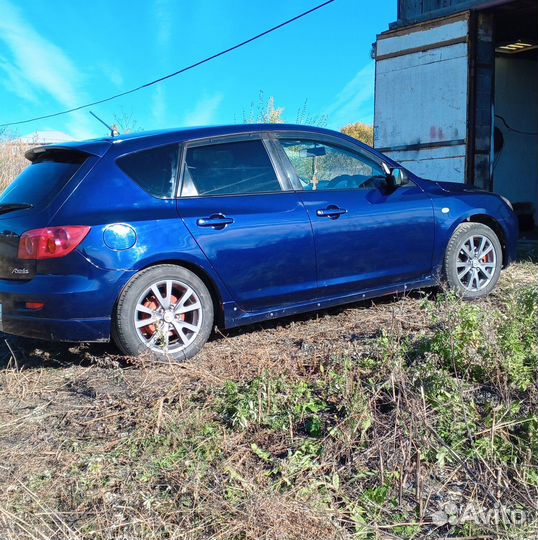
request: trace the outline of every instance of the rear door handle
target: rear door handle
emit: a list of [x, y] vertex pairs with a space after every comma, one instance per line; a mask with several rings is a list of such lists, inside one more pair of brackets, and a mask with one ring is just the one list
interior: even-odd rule
[[315, 214], [319, 217], [327, 217], [331, 219], [337, 219], [339, 216], [347, 213], [347, 209], [342, 209], [334, 205], [331, 205], [324, 209], [318, 209]]
[[234, 222], [233, 218], [226, 217], [226, 216], [220, 213], [217, 213], [205, 218], [199, 218], [196, 222], [199, 227], [210, 227], [219, 230], [224, 229], [228, 225], [233, 224]]

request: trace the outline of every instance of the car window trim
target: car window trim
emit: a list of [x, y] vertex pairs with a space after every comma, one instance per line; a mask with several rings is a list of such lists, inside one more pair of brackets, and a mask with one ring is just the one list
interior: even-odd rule
[[264, 136], [262, 140], [270, 159], [282, 189], [282, 192], [292, 192], [296, 190], [290, 177], [288, 176], [286, 168], [279, 155], [279, 151], [280, 145], [269, 136]]
[[[181, 200], [208, 198], [237, 197], [267, 195], [278, 195], [293, 192], [295, 191], [293, 186], [283, 171], [282, 165], [275, 153], [271, 139], [266, 132], [255, 132], [257, 133], [227, 135], [216, 137], [215, 136], [184, 142], [182, 145], [179, 168], [178, 170], [179, 176], [177, 184], [176, 199]], [[266, 152], [276, 177], [281, 189], [280, 191], [260, 192], [228, 194], [182, 196], [181, 193], [184, 181], [186, 162], [186, 155], [189, 148], [197, 147], [212, 146], [218, 144], [222, 144], [238, 142], [246, 142], [256, 140], [261, 141]]]
[[380, 165], [385, 161], [374, 153], [369, 151], [368, 149], [336, 136], [323, 133], [315, 133], [304, 131], [276, 131], [271, 133], [271, 137], [276, 140], [283, 139], [293, 139], [295, 138], [303, 140], [338, 146], [357, 154], [364, 154], [365, 157], [374, 161]]
[[272, 137], [272, 145], [281, 167], [294, 192], [304, 191], [294, 167], [277, 137]]
[[[359, 156], [364, 155], [365, 158], [373, 161], [379, 165], [386, 162], [377, 155], [350, 142], [343, 140], [338, 137], [324, 134], [319, 134], [297, 131], [281, 131], [271, 133], [271, 138], [278, 149], [279, 158], [286, 173], [294, 187], [294, 191], [306, 192], [300, 182], [294, 167], [280, 142], [280, 139], [295, 139], [340, 147], [345, 150]], [[339, 192], [337, 191], [354, 192], [361, 191], [363, 188], [340, 188], [329, 190], [320, 190], [324, 191]], [[413, 180], [409, 178], [409, 184], [402, 187], [418, 187]]]

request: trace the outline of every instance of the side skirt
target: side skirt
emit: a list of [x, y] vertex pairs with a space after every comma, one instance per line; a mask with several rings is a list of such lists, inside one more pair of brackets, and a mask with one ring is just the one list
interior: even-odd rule
[[314, 301], [275, 309], [256, 312], [248, 312], [244, 311], [238, 306], [236, 302], [227, 302], [223, 303], [224, 318], [225, 328], [232, 328], [253, 323], [265, 321], [323, 309], [383, 296], [406, 292], [415, 289], [435, 286], [439, 284], [439, 278], [433, 276], [429, 276], [419, 280], [372, 289], [363, 290], [363, 291], [333, 298]]

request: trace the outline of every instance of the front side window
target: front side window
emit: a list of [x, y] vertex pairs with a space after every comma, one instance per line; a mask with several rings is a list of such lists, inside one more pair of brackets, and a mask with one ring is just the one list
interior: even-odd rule
[[279, 192], [281, 187], [265, 148], [261, 140], [252, 140], [191, 147], [187, 149], [183, 177], [182, 196], [216, 196]]
[[136, 152], [122, 157], [116, 161], [121, 170], [151, 195], [158, 198], [165, 199], [174, 197], [179, 157], [178, 144], [164, 146]]
[[291, 139], [281, 139], [280, 142], [297, 175], [303, 190], [362, 189], [371, 189], [385, 184], [386, 176], [380, 163], [375, 161], [367, 156], [349, 151], [340, 147], [315, 141]]

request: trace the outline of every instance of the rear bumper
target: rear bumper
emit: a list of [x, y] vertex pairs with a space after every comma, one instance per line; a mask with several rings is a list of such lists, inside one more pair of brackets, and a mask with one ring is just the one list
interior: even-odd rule
[[110, 317], [106, 318], [82, 319], [72, 319], [68, 320], [60, 319], [50, 319], [40, 318], [33, 316], [3, 316], [0, 325], [0, 331], [9, 334], [21, 337], [51, 341], [83, 342], [101, 342], [110, 340], [110, 329], [111, 321]]
[[[112, 314], [116, 300], [125, 284], [131, 276], [131, 272], [115, 271], [101, 271], [94, 268], [87, 276], [77, 275], [38, 275], [29, 281], [13, 281], [0, 279], [0, 295], [1, 313], [0, 330], [6, 333], [23, 337], [56, 341], [108, 341], [110, 337]], [[43, 303], [44, 307], [39, 310], [26, 310], [26, 302]]]

